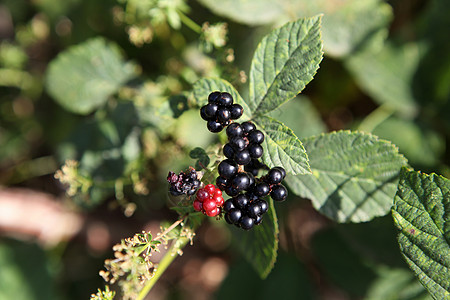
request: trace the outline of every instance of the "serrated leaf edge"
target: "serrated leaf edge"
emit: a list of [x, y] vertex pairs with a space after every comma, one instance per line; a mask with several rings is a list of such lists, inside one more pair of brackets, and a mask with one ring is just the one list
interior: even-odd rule
[[[448, 268], [448, 266], [443, 265], [441, 262], [437, 261], [432, 257], [426, 254], [422, 248], [411, 240], [408, 234], [407, 235], [402, 224], [406, 223], [423, 233], [439, 239], [441, 238], [448, 242], [443, 231], [439, 229], [438, 225], [434, 221], [429, 212], [425, 208], [422, 202], [420, 200], [421, 207], [412, 206], [398, 195], [400, 191], [398, 189], [394, 199], [393, 206], [391, 210], [395, 225], [399, 231], [397, 238], [401, 252], [407, 261], [411, 265], [411, 269], [415, 268], [421, 271], [425, 277], [432, 281], [446, 293], [450, 296], [450, 292], [443, 287], [426, 273], [403, 249], [403, 246], [399, 240], [402, 235], [413, 245], [419, 249], [427, 258], [440, 265]], [[432, 221], [433, 224], [442, 235], [438, 237], [430, 233], [418, 228], [407, 219], [403, 217], [402, 213], [397, 212], [396, 208], [398, 200], [412, 207], [424, 211]], [[421, 180], [428, 179], [433, 183], [436, 176], [447, 180], [449, 179], [434, 173], [428, 174], [421, 171], [416, 171], [409, 167], [402, 167], [400, 176], [406, 173], [414, 173]], [[437, 299], [433, 294], [434, 291], [431, 291], [424, 283], [423, 285], [432, 296]], [[414, 190], [410, 189], [417, 197], [419, 197]], [[413, 270], [416, 276], [419, 277], [419, 274]], [[400, 187], [400, 181], [398, 186]]]
[[[322, 32], [322, 19], [325, 14], [318, 14], [311, 17], [301, 18], [294, 21], [288, 22], [274, 29], [261, 40], [258, 44], [254, 53], [255, 54], [261, 46], [263, 41], [272, 33], [279, 30], [283, 27], [297, 22], [300, 20], [310, 20], [315, 18], [319, 19], [317, 21], [319, 24], [319, 32], [318, 37], [321, 42], [321, 58], [317, 65], [316, 70], [311, 74], [312, 76], [311, 80], [307, 83], [303, 89], [297, 92], [297, 94], [290, 98], [289, 98], [282, 102], [277, 106], [272, 109], [272, 110], [254, 114], [254, 112], [257, 112], [262, 103], [266, 97], [267, 92], [258, 104], [256, 108], [253, 110], [250, 104], [247, 104], [252, 111], [251, 118], [255, 117], [265, 115], [274, 110], [280, 106], [284, 103], [294, 98], [303, 91], [306, 86], [314, 77], [317, 73], [320, 67], [320, 63], [323, 59], [324, 51]], [[252, 90], [253, 80], [249, 80], [249, 100], [252, 96]], [[253, 68], [253, 64], [254, 56], [253, 56], [251, 65], [250, 70]], [[275, 78], [279, 76], [280, 73], [278, 73]], [[289, 62], [289, 58], [285, 63], [285, 65], [288, 60]]]

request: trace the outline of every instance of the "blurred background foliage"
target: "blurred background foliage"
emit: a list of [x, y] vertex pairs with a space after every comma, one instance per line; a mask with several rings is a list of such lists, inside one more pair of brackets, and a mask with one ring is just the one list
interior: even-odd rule
[[[165, 179], [169, 170], [178, 172], [194, 165], [198, 156], [190, 151], [199, 146], [212, 155], [220, 138], [208, 132], [190, 92], [193, 82], [204, 77], [218, 77], [228, 80], [244, 95], [251, 57], [261, 37], [275, 27], [298, 18], [323, 13], [324, 59], [317, 74], [301, 95], [271, 113], [291, 128], [301, 138], [339, 129], [359, 130], [373, 133], [396, 144], [415, 169], [450, 176], [450, 103], [450, 73], [450, 3], [444, 0], [249, 1], [237, 0], [212, 1], [154, 0], [34, 0], [4, 0], [0, 6], [0, 189], [31, 189], [55, 196], [64, 209], [74, 211], [84, 219], [77, 233], [51, 244], [30, 234], [16, 232], [8, 227], [0, 227], [0, 299], [86, 299], [104, 285], [98, 273], [113, 244], [144, 229], [158, 230], [160, 220], [177, 218], [166, 208], [167, 188]], [[400, 256], [390, 215], [360, 224], [334, 224], [314, 210], [308, 200], [293, 196], [279, 210], [281, 250], [275, 268], [266, 281], [261, 281], [236, 252], [227, 229], [219, 224], [204, 224], [199, 230], [193, 247], [188, 247], [150, 294], [153, 299], [238, 299], [279, 297], [288, 299], [430, 299]], [[42, 214], [40, 221], [45, 224], [47, 216]]]

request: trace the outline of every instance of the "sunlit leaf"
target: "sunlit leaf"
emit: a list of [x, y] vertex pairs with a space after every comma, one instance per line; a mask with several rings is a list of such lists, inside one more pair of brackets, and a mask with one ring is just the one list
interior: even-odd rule
[[397, 148], [387, 141], [380, 140], [375, 136], [359, 132], [340, 131], [309, 138], [303, 140], [303, 144], [308, 154], [312, 174], [288, 176], [286, 180], [293, 192], [298, 195], [312, 200], [314, 207], [323, 214], [338, 222], [364, 222], [379, 216], [387, 215], [392, 205], [392, 200], [396, 191], [398, 174], [402, 166], [406, 164], [406, 159], [398, 153]]
[[300, 19], [294, 22], [288, 23], [264, 37], [258, 46], [253, 58], [249, 76], [249, 95], [248, 104], [251, 110], [251, 115], [260, 115], [268, 113], [295, 96], [302, 91], [307, 84], [312, 80], [318, 68], [323, 55], [320, 27], [321, 21], [321, 15], [310, 18]]
[[402, 169], [400, 180], [392, 211], [395, 223], [399, 231], [398, 240], [402, 254], [410, 267], [434, 299], [450, 299], [450, 293], [450, 181], [444, 177], [434, 174], [429, 175]]

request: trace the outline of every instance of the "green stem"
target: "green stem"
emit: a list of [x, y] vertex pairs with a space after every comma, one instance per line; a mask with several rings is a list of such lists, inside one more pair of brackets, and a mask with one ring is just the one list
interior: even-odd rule
[[178, 13], [180, 18], [184, 25], [185, 25], [192, 30], [198, 34], [201, 34], [202, 30], [202, 27], [196, 23], [182, 12], [178, 10], [177, 11]]
[[394, 112], [392, 108], [385, 104], [383, 104], [376, 109], [367, 116], [361, 123], [358, 127], [359, 132], [360, 131], [371, 132], [380, 124], [391, 116]]
[[150, 280], [148, 280], [146, 284], [140, 292], [136, 300], [143, 300], [147, 295], [158, 280], [173, 261], [177, 255], [178, 250], [180, 250], [188, 243], [189, 239], [181, 236], [178, 240], [174, 240], [171, 247], [160, 262], [154, 275]]

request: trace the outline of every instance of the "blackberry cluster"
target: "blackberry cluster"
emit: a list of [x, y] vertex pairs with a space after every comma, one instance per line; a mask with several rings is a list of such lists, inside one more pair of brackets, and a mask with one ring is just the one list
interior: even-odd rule
[[228, 138], [228, 143], [224, 145], [223, 152], [226, 159], [221, 162], [218, 166], [218, 171], [219, 175], [216, 179], [216, 185], [228, 195], [233, 198], [226, 201], [224, 206], [225, 220], [229, 223], [237, 226], [246, 230], [250, 229], [255, 225], [259, 225], [262, 221], [263, 215], [267, 212], [268, 206], [267, 202], [261, 198], [270, 195], [274, 201], [284, 201], [287, 196], [287, 189], [280, 183], [286, 176], [285, 170], [280, 167], [271, 168], [266, 175], [260, 178], [256, 178], [261, 168], [268, 168], [258, 160], [263, 154], [263, 149], [261, 145], [264, 140], [264, 134], [251, 122], [243, 122], [242, 124], [235, 122], [227, 126], [226, 131]]
[[251, 229], [254, 225], [258, 225], [262, 222], [263, 214], [267, 212], [268, 208], [268, 204], [266, 200], [261, 199], [252, 192], [247, 192], [238, 195], [228, 200], [224, 204], [224, 210], [225, 214], [224, 217], [227, 223], [236, 225], [236, 226], [247, 230]]
[[195, 194], [197, 190], [200, 186], [200, 181], [197, 177], [197, 172], [192, 168], [187, 172], [181, 172], [177, 174], [171, 171], [168, 173], [167, 180], [170, 186], [169, 191], [172, 195], [177, 196], [183, 195], [191, 196]]
[[[216, 179], [216, 184], [218, 188], [232, 198], [223, 203], [224, 218], [229, 224], [233, 224], [243, 229], [248, 230], [262, 222], [263, 216], [268, 210], [268, 202], [262, 198], [270, 195], [273, 200], [278, 202], [286, 200], [287, 190], [281, 183], [287, 174], [282, 167], [275, 167], [269, 170], [266, 175], [257, 178], [260, 169], [270, 169], [260, 161], [263, 151], [262, 144], [264, 140], [264, 134], [251, 122], [236, 123], [230, 120], [237, 120], [243, 113], [242, 106], [233, 103], [233, 99], [229, 93], [212, 92], [208, 98], [208, 104], [202, 107], [200, 113], [203, 119], [208, 121], [207, 127], [212, 132], [219, 132], [226, 127], [228, 141], [223, 148], [223, 153], [226, 159], [219, 163], [218, 168], [219, 175]], [[224, 113], [227, 109], [230, 113]]]
[[198, 190], [196, 198], [193, 203], [194, 210], [201, 212], [206, 215], [211, 217], [215, 217], [221, 213], [222, 206], [224, 205], [224, 201], [221, 190], [217, 188], [212, 184], [208, 184], [203, 188]]
[[[271, 168], [266, 175], [256, 180], [253, 175], [244, 171], [236, 174], [234, 178], [239, 178], [248, 177], [254, 179], [242, 190], [236, 191], [237, 190], [233, 185], [230, 187], [234, 188], [232, 195], [227, 192], [228, 187], [225, 187], [225, 192], [233, 198], [226, 201], [224, 205], [225, 219], [229, 224], [233, 224], [246, 230], [250, 229], [255, 225], [259, 225], [262, 221], [263, 215], [268, 211], [268, 203], [262, 198], [269, 195], [275, 201], [279, 202], [284, 201], [287, 197], [287, 190], [280, 182], [285, 178], [286, 174], [285, 170], [280, 167]], [[218, 179], [222, 177], [219, 175]]]
[[208, 102], [205, 106], [201, 107], [200, 112], [201, 117], [207, 122], [207, 127], [209, 131], [216, 133], [221, 131], [233, 121], [241, 117], [243, 113], [243, 108], [241, 105], [233, 103], [233, 98], [230, 93], [224, 92], [219, 92], [217, 91], [212, 93], [208, 97]]

